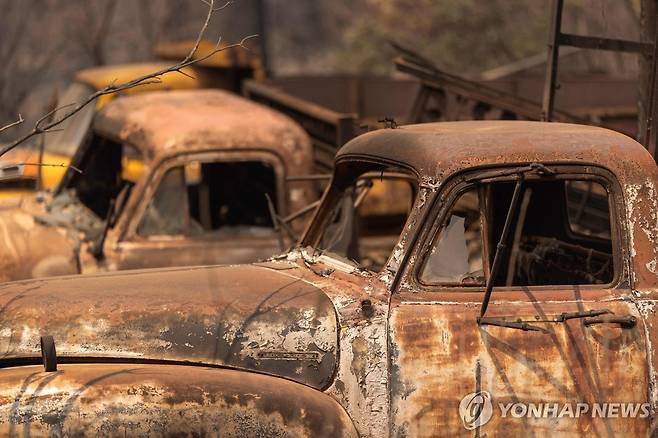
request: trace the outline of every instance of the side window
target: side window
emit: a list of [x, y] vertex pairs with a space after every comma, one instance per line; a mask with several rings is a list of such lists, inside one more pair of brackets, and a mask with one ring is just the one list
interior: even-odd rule
[[267, 200], [268, 195], [275, 207], [278, 203], [275, 169], [267, 163], [255, 161], [236, 162], [192, 163], [186, 167], [187, 190], [191, 220], [195, 227], [193, 234], [206, 233], [217, 233], [230, 235], [241, 234], [258, 234], [264, 232], [272, 232], [273, 226]]
[[402, 180], [387, 180], [382, 178], [370, 180], [371, 186], [367, 192], [361, 200], [357, 199], [356, 220], [357, 246], [358, 258], [363, 266], [374, 271], [379, 271], [386, 263], [397, 242], [405, 224], [414, 199], [414, 192], [412, 184], [408, 181]]
[[185, 207], [185, 188], [183, 167], [176, 167], [168, 170], [162, 179], [146, 211], [138, 228], [138, 234], [142, 236], [167, 235], [182, 235], [185, 231], [186, 212]]
[[459, 195], [453, 204], [429, 253], [421, 274], [422, 282], [433, 284], [465, 284], [484, 285], [484, 278], [482, 256], [482, 229], [478, 194], [476, 189], [471, 189]]
[[243, 162], [193, 162], [169, 170], [161, 181], [138, 228], [138, 234], [142, 236], [173, 235], [196, 237], [225, 237], [241, 235], [259, 236], [273, 234], [273, 227], [266, 195], [277, 205], [276, 175], [274, 169], [264, 162], [252, 161]]
[[[517, 208], [512, 212], [510, 233], [506, 242], [501, 265], [494, 280], [495, 286], [534, 286], [608, 284], [614, 279], [613, 244], [611, 237], [610, 199], [607, 190], [601, 183], [589, 180], [540, 179], [525, 181]], [[515, 182], [495, 182], [481, 185], [470, 189], [459, 196], [441, 225], [426, 257], [419, 277], [423, 283], [442, 285], [483, 285], [486, 280], [481, 266], [491, 266], [510, 207]], [[476, 264], [476, 253], [483, 256], [485, 263]]]

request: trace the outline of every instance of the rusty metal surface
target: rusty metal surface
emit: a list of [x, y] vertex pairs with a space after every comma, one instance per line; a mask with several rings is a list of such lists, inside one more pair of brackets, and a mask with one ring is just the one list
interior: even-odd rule
[[[64, 233], [54, 232], [50, 229], [35, 222], [33, 217], [21, 210], [15, 210], [0, 217], [0, 227], [3, 231], [4, 237], [0, 246], [0, 263], [3, 267], [0, 277], [0, 281], [9, 281], [16, 278], [42, 277], [52, 275], [77, 274], [77, 268], [73, 246]], [[39, 242], [38, 246], [33, 244]]]
[[[76, 221], [70, 218], [66, 227], [48, 221], [47, 210], [52, 196], [28, 194], [22, 198], [7, 200], [0, 205], [0, 265], [0, 282], [4, 282], [24, 279], [75, 274], [80, 273], [80, 262], [78, 258], [82, 237], [82, 231], [76, 227]], [[82, 222], [87, 218], [82, 215], [74, 215]]]
[[[451, 436], [465, 432], [457, 408], [461, 397], [480, 388], [491, 391], [499, 402], [599, 402], [623, 400], [628, 403], [651, 403], [654, 409], [658, 406], [657, 392], [655, 314], [658, 280], [656, 272], [657, 200], [655, 189], [658, 173], [647, 151], [632, 139], [605, 129], [572, 125], [523, 122], [462, 122], [419, 125], [371, 132], [348, 143], [338, 154], [337, 163], [365, 159], [410, 169], [418, 174], [422, 186], [411, 216], [386, 269], [366, 290], [389, 290], [391, 294], [387, 331], [388, 343], [383, 349], [390, 359], [385, 365], [370, 357], [370, 366], [387, 366], [389, 423], [392, 436]], [[616, 201], [617, 221], [621, 235], [622, 281], [611, 289], [570, 287], [496, 292], [490, 315], [528, 317], [573, 311], [608, 308], [616, 314], [635, 316], [640, 323], [631, 330], [613, 326], [590, 326], [572, 321], [537, 334], [499, 327], [478, 327], [477, 320], [482, 290], [468, 291], [421, 292], [409, 278], [419, 257], [410, 237], [430, 223], [418, 223], [434, 197], [441, 194], [449, 177], [465, 170], [532, 162], [577, 164], [602, 167], [612, 171], [621, 189]], [[650, 420], [635, 419], [524, 420], [495, 419], [483, 432], [523, 437], [529, 430], [541, 437], [557, 433], [582, 436], [620, 434], [643, 436], [650, 432]], [[365, 351], [380, 343], [380, 336], [372, 336]], [[341, 343], [341, 350], [359, 351], [352, 345]], [[402, 277], [398, 287], [392, 291], [394, 277]], [[354, 423], [364, 429], [366, 421]], [[406, 274], [400, 272], [400, 260]]]
[[0, 227], [2, 239], [0, 241], [0, 283], [16, 279], [57, 275], [74, 274], [78, 272], [77, 262], [75, 255], [75, 240], [70, 237], [64, 229], [55, 229], [39, 222], [36, 218], [38, 214], [43, 213], [43, 205], [36, 202], [32, 196], [28, 196], [23, 199], [7, 200], [0, 207]]
[[464, 121], [417, 124], [370, 132], [355, 139], [346, 145], [337, 153], [336, 160], [370, 157], [391, 162], [411, 169], [423, 178], [439, 181], [454, 173], [473, 167], [535, 162], [596, 164], [608, 169], [622, 178], [634, 176], [637, 180], [653, 174], [655, 166], [647, 159], [648, 153], [641, 145], [629, 137], [607, 129], [583, 125], [521, 121]]
[[[156, 92], [119, 98], [104, 107], [95, 118], [95, 129], [100, 134], [141, 149], [145, 159], [145, 166], [113, 227], [108, 231], [102, 260], [92, 256], [88, 250], [95, 240], [104, 218], [99, 218], [64, 189], [75, 188], [74, 178], [78, 174], [69, 169], [67, 186], [58, 192], [58, 208], [49, 199], [33, 209], [26, 204], [37, 204], [34, 198], [0, 210], [0, 281], [6, 281], [48, 276], [135, 268], [250, 262], [266, 258], [280, 250], [275, 236], [239, 236], [204, 239], [183, 238], [164, 240], [139, 238], [135, 231], [157, 187], [158, 179], [172, 163], [183, 165], [194, 160], [256, 161], [266, 163], [276, 170], [277, 210], [284, 216], [305, 207], [316, 198], [314, 187], [307, 183], [286, 183], [285, 177], [310, 174], [313, 167], [310, 139], [301, 128], [283, 115], [230, 93], [218, 90], [178, 91]], [[304, 222], [300, 220], [292, 225], [297, 232], [301, 231]], [[76, 159], [81, 162], [86, 156], [84, 151], [79, 151]]]
[[[371, 272], [347, 268], [343, 265], [334, 263], [331, 258], [315, 257], [303, 250], [295, 250], [269, 265], [271, 269], [286, 269], [279, 271], [293, 278], [299, 278], [321, 289], [332, 301], [338, 317], [338, 334], [339, 352], [336, 373], [330, 385], [325, 391], [345, 408], [361, 436], [374, 437], [388, 436], [389, 426], [389, 391], [387, 330], [388, 324], [388, 302], [389, 298], [387, 274], [377, 275]], [[364, 308], [364, 300], [368, 300], [369, 306]]]
[[44, 373], [42, 366], [0, 369], [0, 433], [4, 436], [160, 436], [292, 437], [358, 437], [346, 412], [330, 397], [302, 385], [268, 376], [230, 370], [173, 365], [115, 364], [71, 364], [60, 366], [56, 372]]
[[121, 242], [119, 251], [108, 251], [105, 259], [101, 265], [83, 248], [80, 254], [82, 273], [164, 267], [169, 266], [184, 266], [244, 264], [259, 260], [265, 260], [273, 255], [281, 252], [277, 237], [273, 236], [242, 237], [238, 236], [211, 243], [202, 239], [193, 240], [187, 239], [157, 241], [153, 240], [144, 240], [132, 242]]
[[0, 287], [0, 358], [39, 357], [39, 333], [55, 337], [59, 356], [130, 358], [179, 360], [251, 369], [286, 377], [320, 389], [327, 386], [332, 378], [338, 357], [336, 316], [332, 303], [322, 291], [305, 281], [285, 274], [285, 270], [280, 271], [255, 266], [195, 268], [161, 271], [135, 271], [129, 274], [67, 277], [12, 283]]
[[[465, 432], [457, 412], [460, 398], [480, 388], [493, 392], [496, 402], [650, 402], [655, 416], [658, 406], [658, 333], [655, 314], [658, 297], [658, 171], [649, 154], [629, 137], [599, 128], [526, 122], [466, 122], [432, 124], [381, 130], [353, 140], [339, 152], [337, 167], [365, 159], [406, 168], [418, 175], [419, 189], [407, 222], [385, 268], [378, 274], [300, 248], [264, 264], [236, 267], [188, 268], [28, 281], [0, 286], [0, 355], [17, 358], [37, 355], [39, 334], [54, 334], [60, 354], [79, 356], [192, 360], [263, 372], [309, 384], [335, 399], [346, 411], [361, 436], [450, 436]], [[429, 208], [452, 188], [446, 182], [461, 171], [534, 162], [570, 164], [569, 168], [606, 168], [614, 175], [614, 219], [619, 235], [619, 281], [609, 287], [536, 287], [494, 291], [487, 315], [529, 318], [585, 310], [606, 309], [638, 319], [632, 329], [611, 325], [585, 326], [582, 320], [567, 321], [540, 333], [480, 325], [476, 322], [483, 289], [427, 291], [411, 278], [422, 248], [414, 237], [434, 223]], [[494, 418], [483, 434], [521, 436], [531, 431], [540, 437], [556, 434], [586, 436], [647, 435], [650, 419], [547, 419], [531, 420]], [[229, 352], [235, 344], [230, 360], [218, 359], [216, 352]], [[248, 315], [259, 314], [258, 303], [267, 305], [266, 312], [251, 320]], [[320, 354], [327, 362], [311, 361]]]
[[[394, 431], [412, 436], [453, 436], [465, 432], [457, 407], [464, 396], [480, 388], [492, 394], [496, 405], [520, 402], [542, 404], [622, 402], [641, 404], [647, 402], [646, 390], [649, 386], [649, 370], [646, 359], [647, 344], [643, 327], [627, 330], [612, 326], [585, 327], [579, 319], [548, 327], [546, 332], [528, 332], [498, 327], [477, 328], [476, 320], [481, 298], [480, 294], [459, 294], [454, 292], [439, 293], [410, 293], [394, 296], [391, 311], [390, 331], [391, 365], [391, 419]], [[648, 436], [649, 421], [638, 419], [602, 419], [584, 415], [579, 418], [503, 418], [497, 413], [481, 432], [495, 436], [525, 436], [530, 430], [534, 436]], [[594, 291], [572, 292], [569, 300], [559, 301], [552, 290], [541, 294], [519, 294], [515, 300], [506, 293], [498, 292], [488, 314], [531, 319], [536, 315], [555, 315], [563, 312], [606, 308], [620, 315], [632, 314], [639, 316], [637, 308], [622, 301], [599, 301]]]
[[[312, 260], [297, 250], [277, 260], [257, 265], [121, 272], [99, 275], [64, 277], [8, 283], [0, 287], [0, 356], [7, 364], [25, 357], [35, 361], [39, 353], [39, 335], [46, 334], [54, 336], [60, 363], [85, 357], [100, 362], [113, 360], [140, 361], [147, 359], [186, 361], [213, 364], [277, 375], [320, 388], [344, 407], [362, 436], [385, 436], [387, 431], [388, 395], [386, 328], [389, 296], [384, 282], [375, 275], [338, 269], [327, 261]], [[367, 298], [371, 301], [370, 311], [364, 313], [361, 302]], [[287, 398], [294, 399], [298, 393], [292, 390]]]
[[236, 149], [265, 150], [280, 156], [290, 167], [290, 174], [302, 174], [308, 170], [311, 157], [311, 146], [307, 136], [299, 126], [285, 116], [234, 94], [219, 90], [178, 90], [174, 92], [155, 92], [123, 97], [108, 104], [96, 115], [93, 125], [95, 131], [110, 138], [130, 144], [141, 151], [148, 162], [183, 152], [200, 152], [221, 149]]
[[338, 152], [336, 162], [366, 159], [410, 169], [419, 176], [421, 186], [428, 188], [427, 197], [436, 192], [450, 176], [463, 171], [481, 167], [502, 166], [523, 163], [569, 163], [600, 166], [611, 171], [616, 177], [623, 192], [623, 205], [619, 206], [627, 218], [621, 224], [629, 235], [629, 253], [632, 257], [632, 285], [637, 289], [658, 288], [658, 248], [654, 244], [658, 237], [656, 185], [658, 181], [658, 171], [651, 157], [644, 147], [629, 137], [607, 129], [581, 125], [518, 121], [473, 121], [469, 122], [447, 122], [412, 125], [376, 131], [360, 136], [349, 143]]

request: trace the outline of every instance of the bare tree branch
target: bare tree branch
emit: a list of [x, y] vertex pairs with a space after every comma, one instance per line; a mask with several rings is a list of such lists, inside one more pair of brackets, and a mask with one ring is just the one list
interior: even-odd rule
[[24, 121], [24, 120], [21, 115], [22, 114], [18, 114], [18, 118], [17, 120], [2, 127], [0, 127], [0, 133], [15, 126], [22, 124]]
[[[208, 11], [202, 27], [189, 54], [180, 62], [171, 66], [118, 85], [112, 83], [90, 95], [82, 101], [58, 107], [46, 114], [37, 121], [31, 131], [0, 149], [0, 157], [34, 136], [52, 132], [54, 128], [77, 113], [90, 103], [102, 96], [116, 93], [139, 86], [161, 82], [161, 76], [168, 73], [176, 72], [185, 74], [182, 70], [187, 67], [205, 60], [222, 51], [237, 47], [245, 48], [245, 43], [258, 35], [252, 35], [245, 37], [239, 42], [221, 46], [221, 37], [219, 37], [213, 49], [202, 57], [196, 57], [200, 43], [204, 38], [208, 27], [214, 13], [231, 5], [233, 0], [229, 0], [217, 8], [215, 0], [200, 0], [208, 6]], [[70, 107], [74, 107], [62, 116], [46, 123], [49, 118], [62, 110]]]
[[13, 164], [1, 167], [0, 166], [0, 170], [4, 170], [16, 167], [17, 166], [27, 166], [48, 167], [52, 167], [71, 168], [78, 173], [82, 175], [83, 171], [74, 165], [62, 163], [58, 164], [38, 163], [34, 163], [26, 162], [22, 163]]

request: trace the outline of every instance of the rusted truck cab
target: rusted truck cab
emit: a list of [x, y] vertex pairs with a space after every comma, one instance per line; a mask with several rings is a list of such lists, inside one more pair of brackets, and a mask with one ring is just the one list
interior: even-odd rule
[[[641, 145], [621, 134], [595, 127], [527, 122], [458, 122], [408, 126], [365, 134], [348, 143], [337, 154], [334, 181], [304, 239], [301, 256], [318, 276], [312, 283], [334, 286], [340, 278], [363, 293], [348, 299], [342, 291], [335, 300], [341, 320], [341, 362], [334, 389], [363, 434], [378, 436], [452, 436], [460, 434], [506, 436], [547, 435], [644, 435], [654, 432], [656, 341], [654, 309], [658, 279], [656, 272], [656, 186], [658, 175], [654, 161]], [[361, 174], [407, 173], [415, 176], [415, 196], [386, 264], [379, 269], [362, 270], [367, 230], [352, 234], [351, 244], [340, 244], [334, 218], [345, 205], [341, 200]]]
[[[327, 405], [313, 404], [305, 411], [307, 420], [326, 414], [333, 435], [388, 436], [652, 436], [656, 412], [656, 331], [658, 171], [650, 155], [633, 139], [605, 129], [577, 125], [498, 121], [424, 124], [374, 131], [350, 141], [337, 155], [332, 181], [298, 248], [269, 262], [240, 266], [188, 268], [28, 281], [5, 285], [0, 296], [0, 347], [5, 351], [0, 376], [0, 418], [8, 418], [7, 426], [43, 431], [79, 426], [149, 424], [116, 410], [122, 398], [112, 398], [99, 409], [94, 377], [80, 386], [78, 362], [116, 363], [189, 362], [244, 372], [245, 380], [262, 377], [262, 388], [281, 388], [281, 379], [295, 385], [286, 388], [291, 408], [310, 391]], [[390, 215], [361, 215], [373, 180], [407, 181], [408, 211], [393, 222]], [[130, 376], [140, 383], [118, 382], [114, 389], [149, 407], [154, 403], [175, 413], [180, 399], [150, 395], [171, 392], [167, 386], [151, 385], [137, 372]], [[238, 404], [254, 415], [273, 411], [262, 404], [274, 394], [255, 394], [226, 380], [213, 386], [230, 408]], [[45, 374], [35, 365], [39, 359], [39, 334], [53, 335], [63, 372]], [[208, 425], [202, 415], [189, 425]]]
[[66, 274], [138, 268], [226, 263], [246, 263], [266, 258], [281, 250], [278, 233], [274, 231], [272, 213], [285, 216], [311, 203], [318, 195], [306, 183], [288, 183], [286, 178], [312, 173], [313, 164], [310, 140], [300, 127], [286, 117], [231, 93], [217, 90], [193, 90], [144, 93], [117, 99], [108, 104], [94, 116], [92, 134], [82, 143], [59, 186], [52, 195], [7, 200], [0, 212], [0, 222], [6, 231], [1, 240], [0, 277], [2, 281]]

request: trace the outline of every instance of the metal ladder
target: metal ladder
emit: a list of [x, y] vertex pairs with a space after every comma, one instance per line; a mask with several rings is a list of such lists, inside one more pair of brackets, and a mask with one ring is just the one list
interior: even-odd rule
[[641, 141], [655, 159], [658, 133], [658, 117], [654, 117], [658, 110], [658, 79], [656, 73], [658, 58], [657, 31], [653, 43], [601, 37], [587, 36], [565, 33], [561, 31], [564, 0], [552, 0], [551, 20], [548, 43], [548, 54], [541, 115], [541, 121], [553, 121], [556, 84], [558, 69], [559, 50], [561, 46], [568, 46], [578, 48], [633, 53], [651, 57], [652, 66], [651, 71], [651, 87], [648, 101], [646, 130], [639, 133]]

